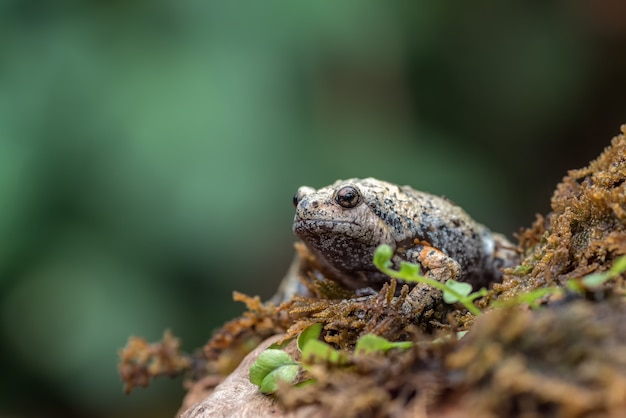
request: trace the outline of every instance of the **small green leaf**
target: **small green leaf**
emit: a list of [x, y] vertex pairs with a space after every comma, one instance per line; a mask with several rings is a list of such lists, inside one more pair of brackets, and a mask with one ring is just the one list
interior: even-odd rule
[[580, 279], [580, 283], [586, 288], [594, 288], [600, 286], [609, 280], [623, 273], [626, 269], [626, 256], [622, 256], [615, 260], [611, 268], [607, 271], [598, 273], [594, 273], [586, 276]]
[[391, 265], [390, 261], [393, 255], [393, 251], [391, 247], [386, 244], [382, 244], [377, 247], [375, 252], [373, 261], [375, 266], [382, 270], [388, 269]]
[[[472, 292], [472, 287], [469, 283], [461, 282], [456, 281], [452, 279], [450, 279], [445, 282], [446, 287], [452, 290], [457, 293], [463, 297], [467, 296]], [[448, 291], [449, 290], [444, 290], [443, 294], [443, 298], [445, 302], [450, 304], [455, 303], [459, 301], [459, 297], [453, 293]]]
[[406, 262], [402, 262], [398, 274], [406, 281], [417, 281], [416, 277], [420, 275], [420, 265]]
[[459, 340], [464, 337], [467, 333], [468, 331], [466, 330], [464, 331], [459, 331], [456, 333], [456, 337], [458, 341]]
[[609, 271], [610, 271], [611, 275], [615, 276], [620, 274], [624, 272], [626, 272], [626, 256], [622, 256], [615, 260], [613, 265]]
[[585, 288], [582, 283], [581, 279], [577, 279], [575, 278], [573, 279], [569, 279], [565, 284], [566, 288], [569, 290], [573, 292], [580, 293], [582, 294], [585, 290]]
[[302, 352], [305, 345], [311, 341], [318, 340], [320, 334], [322, 329], [322, 323], [317, 323], [310, 326], [303, 331], [299, 336], [297, 342], [298, 351]]
[[515, 274], [523, 275], [529, 272], [533, 269], [533, 265], [527, 264], [529, 265], [523, 265], [525, 264], [515, 267], [514, 271], [514, 275]]
[[271, 393], [275, 392], [278, 386], [278, 381], [282, 380], [290, 383], [294, 381], [298, 374], [301, 366], [296, 362], [284, 351], [275, 349], [267, 349], [261, 353], [257, 359], [252, 365], [250, 369], [249, 376], [250, 382], [258, 386], [262, 393]]
[[339, 365], [347, 364], [348, 360], [346, 353], [335, 349], [329, 345], [319, 340], [311, 340], [303, 347], [302, 358], [303, 363], [312, 364], [321, 363]]
[[367, 334], [360, 337], [356, 343], [355, 352], [357, 355], [368, 354], [378, 352], [384, 352], [394, 348], [409, 349], [413, 344], [412, 342], [391, 342], [384, 338], [373, 334]]
[[307, 386], [317, 383], [317, 379], [311, 378], [309, 379], [303, 380], [303, 381], [296, 384], [295, 387], [299, 387], [298, 388]]
[[467, 296], [468, 299], [473, 301], [473, 300], [487, 295], [488, 293], [487, 289], [484, 287], [482, 287], [479, 291], [475, 292], [472, 293]]
[[525, 294], [520, 295], [519, 299], [519, 303], [527, 303], [533, 308], [539, 307], [538, 301], [545, 296], [549, 294], [557, 294], [563, 291], [559, 288], [551, 287], [547, 287], [545, 288], [541, 288], [535, 289]]
[[300, 365], [285, 365], [278, 368], [268, 374], [263, 380], [259, 387], [261, 392], [265, 394], [274, 393], [278, 388], [279, 382], [282, 381], [290, 384], [294, 382], [298, 375], [300, 371]]
[[598, 287], [611, 278], [610, 272], [605, 272], [601, 273], [596, 273], [588, 275], [582, 278], [581, 281], [585, 288], [591, 288]]
[[[539, 306], [538, 301], [546, 295], [551, 294], [557, 294], [563, 291], [561, 288], [553, 287], [545, 287], [541, 288], [538, 288], [526, 293], [518, 295], [516, 297], [502, 301], [496, 301], [491, 304], [491, 306], [496, 307], [512, 306], [526, 303], [532, 308], [536, 308]], [[574, 282], [570, 281], [568, 284]]]

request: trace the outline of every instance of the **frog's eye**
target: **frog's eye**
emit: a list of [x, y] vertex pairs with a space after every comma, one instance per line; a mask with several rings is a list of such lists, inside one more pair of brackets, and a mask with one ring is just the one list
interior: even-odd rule
[[335, 199], [336, 203], [345, 208], [352, 208], [358, 205], [361, 201], [361, 195], [359, 191], [356, 187], [352, 186], [344, 186], [336, 192]]
[[296, 193], [293, 197], [293, 203], [294, 207], [298, 207], [297, 206], [300, 200], [299, 193]]

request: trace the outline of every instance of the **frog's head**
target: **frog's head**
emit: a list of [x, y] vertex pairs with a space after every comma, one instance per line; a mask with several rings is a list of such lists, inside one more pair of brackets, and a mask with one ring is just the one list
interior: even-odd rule
[[305, 186], [300, 188], [294, 197], [294, 203], [296, 210], [293, 227], [294, 233], [318, 256], [331, 266], [343, 273], [365, 273], [376, 270], [372, 263], [373, 254], [378, 245], [385, 243], [395, 248], [396, 242], [394, 238], [392, 225], [388, 224], [383, 206], [389, 203], [387, 197], [400, 193], [396, 185], [372, 179], [351, 179], [338, 181], [331, 185], [317, 190]]

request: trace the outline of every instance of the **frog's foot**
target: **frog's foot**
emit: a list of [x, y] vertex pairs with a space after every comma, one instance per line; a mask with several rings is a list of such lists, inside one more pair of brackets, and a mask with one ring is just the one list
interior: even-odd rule
[[[457, 280], [461, 275], [461, 268], [458, 262], [448, 256], [439, 250], [422, 242], [416, 242], [416, 246], [406, 252], [407, 259], [412, 262], [420, 264], [423, 268], [423, 274], [427, 277], [442, 283], [449, 279]], [[407, 295], [406, 302], [403, 306], [403, 311], [412, 316], [421, 316], [426, 312], [432, 309], [441, 302], [443, 298], [441, 290], [435, 288], [425, 283], [418, 283]]]
[[403, 312], [407, 315], [414, 317], [419, 316], [425, 311], [431, 308], [443, 299], [441, 291], [425, 283], [419, 283], [410, 290], [402, 307]]
[[422, 274], [428, 277], [443, 283], [449, 279], [457, 280], [461, 275], [461, 267], [459, 263], [438, 249], [428, 245], [422, 242], [418, 241], [415, 247], [407, 250], [406, 254], [408, 261], [419, 264], [424, 268]]

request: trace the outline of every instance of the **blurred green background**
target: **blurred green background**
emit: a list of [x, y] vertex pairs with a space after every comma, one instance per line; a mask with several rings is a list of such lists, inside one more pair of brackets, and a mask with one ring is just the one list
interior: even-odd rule
[[323, 186], [338, 178], [373, 176], [448, 196], [485, 224], [510, 236], [549, 208], [550, 194], [567, 169], [583, 166], [607, 145], [626, 118], [626, 8], [621, 1], [397, 2], [224, 2], [189, 0], [47, 1], [1, 1], [0, 11], [0, 417], [172, 417], [183, 395], [180, 380], [161, 382], [125, 397], [116, 373], [117, 351], [132, 334], [156, 340], [170, 327], [188, 350], [203, 345], [217, 326], [239, 314], [243, 308], [230, 300], [233, 290], [270, 297], [292, 257], [292, 196], [299, 185]]

